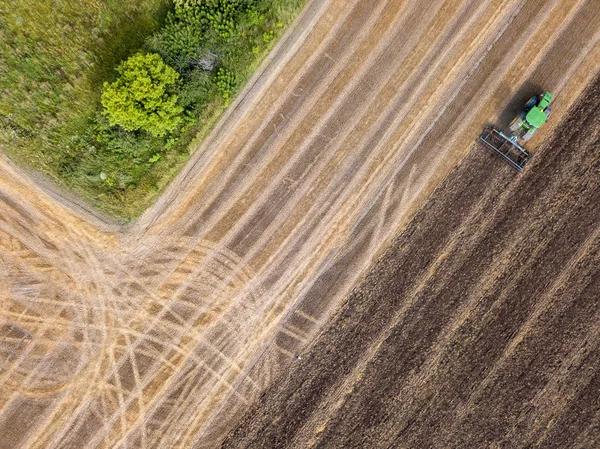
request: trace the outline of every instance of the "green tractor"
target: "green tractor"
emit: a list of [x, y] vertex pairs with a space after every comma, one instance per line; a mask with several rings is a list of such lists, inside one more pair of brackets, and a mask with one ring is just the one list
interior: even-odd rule
[[494, 151], [513, 166], [513, 167], [521, 172], [532, 156], [527, 150], [520, 145], [519, 140], [525, 142], [529, 141], [541, 126], [547, 121], [551, 110], [549, 106], [552, 100], [552, 94], [547, 92], [542, 95], [532, 97], [525, 105], [522, 111], [511, 123], [506, 133], [499, 131], [490, 125], [486, 127], [479, 139], [486, 147]]

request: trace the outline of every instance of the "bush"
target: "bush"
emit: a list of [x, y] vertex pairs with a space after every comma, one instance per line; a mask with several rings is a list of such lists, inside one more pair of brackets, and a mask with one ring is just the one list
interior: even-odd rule
[[238, 25], [244, 14], [253, 10], [254, 0], [174, 0], [175, 8], [167, 16], [165, 24], [162, 30], [147, 41], [149, 48], [159, 53], [171, 64], [182, 73], [192, 65], [207, 48], [219, 43], [224, 45], [233, 39], [239, 37], [240, 31]]
[[217, 79], [216, 84], [221, 97], [225, 100], [225, 104], [227, 105], [232, 94], [235, 90], [236, 86], [236, 78], [234, 73], [224, 68], [220, 68], [217, 72]]
[[113, 84], [105, 82], [101, 101], [111, 125], [119, 125], [128, 131], [145, 130], [156, 136], [162, 136], [174, 130], [181, 121], [180, 113], [184, 110], [177, 103], [177, 96], [175, 92], [176, 85], [179, 75], [173, 68], [164, 63], [160, 55], [138, 53], [120, 64], [117, 70], [120, 76]]
[[201, 109], [212, 102], [217, 95], [219, 95], [215, 81], [215, 75], [200, 69], [196, 69], [187, 77], [178, 96], [178, 104], [197, 117], [201, 114]]
[[176, 7], [174, 11], [169, 12], [164, 26], [161, 31], [149, 39], [148, 43], [150, 48], [158, 52], [170, 62], [179, 65], [183, 68], [188, 58], [198, 54], [199, 47], [204, 38], [205, 33], [208, 26], [208, 20], [199, 8]]

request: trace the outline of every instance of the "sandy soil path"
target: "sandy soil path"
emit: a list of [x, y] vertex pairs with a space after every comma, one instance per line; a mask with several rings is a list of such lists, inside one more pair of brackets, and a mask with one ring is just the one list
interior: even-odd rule
[[[0, 160], [0, 340], [0, 447], [35, 448], [215, 447], [248, 407], [313, 338], [355, 282], [464, 154], [487, 122], [506, 123], [528, 96], [543, 88], [556, 94], [553, 123], [558, 123], [571, 103], [599, 70], [600, 3], [593, 0], [432, 0], [425, 9], [422, 2], [389, 0], [331, 0], [310, 2], [305, 12], [157, 204], [128, 229], [111, 225], [43, 184]], [[549, 125], [529, 146], [534, 150], [553, 128]]]

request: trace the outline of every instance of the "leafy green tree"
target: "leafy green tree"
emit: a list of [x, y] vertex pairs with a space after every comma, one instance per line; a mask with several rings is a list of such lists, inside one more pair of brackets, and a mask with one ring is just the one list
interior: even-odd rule
[[129, 131], [142, 129], [149, 132], [155, 136], [163, 136], [175, 129], [181, 121], [180, 115], [184, 108], [177, 105], [177, 96], [175, 92], [179, 74], [162, 60], [161, 55], [139, 53], [132, 56], [120, 64], [117, 70], [120, 76], [113, 84], [105, 82], [101, 101], [111, 125], [119, 125]]

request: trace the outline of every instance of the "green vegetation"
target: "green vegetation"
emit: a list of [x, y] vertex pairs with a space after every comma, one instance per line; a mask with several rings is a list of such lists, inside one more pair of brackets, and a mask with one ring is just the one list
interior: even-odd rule
[[120, 76], [113, 84], [105, 82], [102, 97], [102, 103], [111, 125], [119, 125], [128, 131], [144, 130], [155, 136], [163, 136], [174, 130], [181, 121], [180, 114], [184, 109], [177, 105], [177, 96], [174, 92], [179, 73], [165, 63], [159, 55], [138, 53], [125, 61], [116, 69]]
[[134, 217], [147, 207], [180, 168], [197, 142], [204, 138], [233, 97], [256, 68], [273, 43], [301, 10], [305, 0], [144, 0], [83, 0], [79, 2], [28, 0], [16, 0], [9, 6], [0, 6], [0, 146], [15, 160], [45, 173], [82, 196], [95, 206], [108, 213], [126, 218]]

